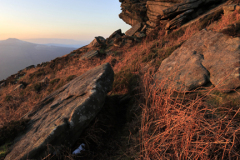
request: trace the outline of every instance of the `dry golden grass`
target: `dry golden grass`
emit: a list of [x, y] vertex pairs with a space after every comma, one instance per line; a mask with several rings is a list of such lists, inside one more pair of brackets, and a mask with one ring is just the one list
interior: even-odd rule
[[[177, 159], [181, 160], [186, 159], [240, 159], [240, 153], [239, 149], [240, 143], [240, 128], [239, 124], [240, 120], [240, 108], [231, 106], [222, 106], [214, 107], [206, 103], [205, 98], [218, 88], [207, 89], [205, 94], [201, 96], [195, 93], [194, 96], [190, 96], [194, 93], [182, 93], [168, 89], [164, 90], [157, 89], [156, 85], [152, 83], [151, 74], [146, 74], [143, 82], [144, 90], [144, 103], [142, 105], [141, 139], [141, 159], [170, 159], [174, 160]], [[165, 81], [159, 85], [163, 85], [168, 82]]]
[[235, 10], [234, 12], [227, 14], [223, 14], [221, 19], [217, 22], [216, 22], [206, 28], [209, 29], [216, 31], [220, 31], [225, 28], [232, 24], [237, 23], [235, 22], [239, 22], [240, 18], [240, 14], [238, 12], [240, 11]]

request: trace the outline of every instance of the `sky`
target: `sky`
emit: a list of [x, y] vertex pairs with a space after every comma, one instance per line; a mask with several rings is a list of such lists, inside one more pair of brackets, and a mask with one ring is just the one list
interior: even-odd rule
[[131, 26], [128, 25], [117, 16], [121, 12], [119, 0], [49, 0], [0, 0], [0, 40], [4, 40], [10, 38], [15, 38], [23, 40], [26, 39], [47, 39], [45, 38], [54, 39], [70, 39], [80, 41], [88, 41], [93, 40], [97, 36], [109, 37], [115, 30], [120, 29], [124, 32], [128, 30]]

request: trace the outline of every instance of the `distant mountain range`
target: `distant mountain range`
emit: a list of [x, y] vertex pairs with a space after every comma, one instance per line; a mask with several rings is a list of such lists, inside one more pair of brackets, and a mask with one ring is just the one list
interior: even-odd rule
[[27, 39], [23, 40], [25, 41], [38, 44], [45, 44], [51, 46], [51, 45], [54, 46], [68, 47], [79, 48], [90, 43], [92, 41], [88, 40], [84, 41], [80, 40], [66, 39], [61, 39], [45, 38], [37, 38], [35, 39]]
[[73, 48], [77, 48], [75, 49], [80, 48], [85, 45], [75, 45], [71, 44], [73, 45], [68, 44], [70, 45], [64, 44], [59, 44], [53, 43], [49, 43], [44, 45], [53, 46], [62, 47]]
[[71, 47], [65, 47], [55, 46], [52, 44], [45, 45], [41, 44], [37, 44], [24, 41], [13, 38], [9, 38], [9, 39], [1, 41], [0, 42], [0, 80], [5, 79], [9, 76], [16, 73], [20, 70], [30, 65], [36, 65], [43, 62], [49, 61], [56, 58], [64, 55], [67, 54], [76, 49], [77, 48]]

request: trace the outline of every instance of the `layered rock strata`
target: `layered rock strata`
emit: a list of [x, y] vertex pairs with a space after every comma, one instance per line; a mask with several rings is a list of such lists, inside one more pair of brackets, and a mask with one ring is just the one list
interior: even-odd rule
[[123, 21], [132, 26], [133, 26], [140, 22], [140, 23], [145, 22], [147, 21], [146, 12], [147, 11], [146, 4], [146, 0], [119, 0], [121, 3], [121, 7], [122, 11], [119, 15], [120, 18], [124, 20]]
[[165, 25], [165, 29], [173, 29], [181, 25], [190, 20], [195, 18], [209, 10], [215, 7], [226, 0], [168, 0], [170, 1], [164, 0], [120, 0], [121, 4], [122, 11], [119, 16], [123, 21], [132, 26], [133, 26], [141, 22], [142, 26], [147, 25], [147, 33], [154, 28], [160, 25], [160, 24]]

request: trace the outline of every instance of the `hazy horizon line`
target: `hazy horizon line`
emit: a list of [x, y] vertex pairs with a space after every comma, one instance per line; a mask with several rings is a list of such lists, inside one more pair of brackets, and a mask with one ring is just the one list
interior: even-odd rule
[[24, 39], [12, 38], [8, 38], [6, 39], [0, 39], [0, 41], [2, 41], [10, 39], [15, 39], [28, 42], [40, 44], [59, 44], [74, 45], [81, 45], [88, 44], [93, 40], [80, 40], [72, 39], [56, 38], [32, 38]]

